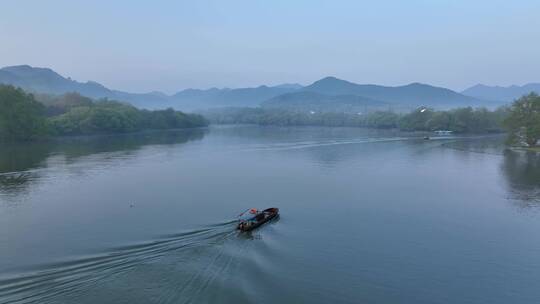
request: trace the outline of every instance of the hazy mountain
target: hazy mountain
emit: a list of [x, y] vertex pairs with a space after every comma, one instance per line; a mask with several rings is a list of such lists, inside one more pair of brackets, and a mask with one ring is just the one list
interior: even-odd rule
[[83, 83], [62, 76], [50, 69], [46, 68], [38, 68], [24, 65], [5, 67], [0, 70], [0, 83], [9, 84], [20, 87], [28, 91], [49, 94], [62, 94], [70, 92], [77, 92], [85, 96], [93, 98], [109, 98], [129, 102], [137, 106], [152, 108], [162, 107], [167, 105], [169, 98], [162, 93], [155, 92], [144, 94], [136, 94], [112, 90], [96, 82], [90, 81]]
[[254, 88], [226, 89], [211, 89], [205, 90], [187, 89], [170, 96], [160, 92], [155, 92], [139, 94], [124, 92], [110, 89], [96, 82], [90, 81], [83, 83], [62, 76], [48, 68], [38, 68], [24, 65], [0, 68], [0, 83], [11, 84], [32, 92], [51, 94], [62, 94], [70, 92], [77, 92], [85, 96], [93, 98], [106, 98], [129, 102], [139, 107], [148, 108], [156, 108], [173, 107], [179, 109], [195, 109], [226, 106], [257, 106], [263, 101], [285, 93], [292, 92], [302, 87], [297, 84], [284, 84], [273, 87], [261, 86]]
[[395, 87], [375, 85], [362, 85], [331, 77], [326, 77], [310, 85], [303, 88], [303, 90], [334, 95], [354, 95], [361, 96], [397, 105], [420, 106], [422, 105], [436, 107], [448, 107], [489, 105], [490, 103], [473, 97], [467, 96], [445, 88], [436, 87], [419, 83], [413, 83], [408, 85]]
[[278, 88], [295, 89], [299, 89], [303, 88], [303, 86], [297, 83], [286, 83], [279, 85], [273, 87]]
[[462, 93], [466, 95], [484, 99], [495, 100], [506, 102], [511, 102], [516, 99], [522, 96], [531, 92], [535, 92], [540, 94], [540, 83], [532, 83], [521, 86], [514, 85], [506, 87], [496, 86], [488, 86], [480, 84], [474, 86], [463, 91]]
[[59, 94], [71, 91], [76, 91], [84, 95], [91, 97], [104, 97], [111, 94], [111, 91], [98, 83], [94, 82], [80, 83], [67, 78], [65, 78], [52, 70], [47, 68], [36, 68], [25, 65], [13, 66], [0, 69], [0, 82], [10, 84], [24, 88], [28, 90], [34, 91], [42, 93]]
[[394, 109], [407, 109], [421, 105], [439, 108], [448, 108], [462, 106], [493, 106], [498, 104], [486, 101], [483, 94], [477, 98], [461, 94], [448, 89], [417, 83], [394, 87], [374, 85], [361, 85], [331, 77], [324, 78], [304, 87], [298, 84], [284, 84], [271, 87], [263, 85], [255, 88], [221, 89], [214, 88], [205, 90], [193, 89], [187, 89], [170, 96], [160, 92], [138, 94], [113, 90], [93, 81], [80, 82], [62, 76], [48, 68], [37, 68], [26, 65], [7, 67], [0, 69], [0, 83], [12, 84], [33, 92], [53, 94], [61, 94], [69, 92], [77, 92], [85, 96], [93, 98], [108, 98], [132, 103], [136, 106], [150, 109], [172, 107], [182, 110], [189, 110], [231, 106], [236, 107], [256, 107], [264, 103], [265, 106], [297, 108], [303, 106], [322, 108], [330, 108], [334, 106], [334, 110], [347, 109], [358, 109], [366, 106], [375, 107], [386, 104]]
[[297, 90], [295, 86], [281, 86], [269, 87], [264, 85], [254, 88], [224, 89], [217, 89], [215, 88], [207, 90], [188, 89], [177, 93], [171, 97], [178, 106], [192, 108], [205, 108], [231, 106], [258, 106], [264, 101], [283, 94], [292, 92]]
[[279, 108], [295, 110], [325, 111], [362, 112], [387, 106], [388, 104], [384, 102], [361, 96], [353, 95], [328, 95], [315, 92], [304, 91], [279, 95], [262, 103], [262, 107], [273, 108]]

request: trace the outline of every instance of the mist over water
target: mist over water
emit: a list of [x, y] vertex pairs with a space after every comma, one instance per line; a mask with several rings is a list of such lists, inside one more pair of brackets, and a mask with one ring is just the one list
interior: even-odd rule
[[[500, 136], [442, 137], [427, 141], [417, 134], [347, 128], [295, 128], [236, 126], [196, 130], [68, 139], [44, 143], [24, 144], [0, 148], [0, 303], [439, 303], [533, 303], [540, 298], [540, 213], [540, 158], [538, 154], [505, 150]], [[280, 207], [282, 217], [247, 235], [235, 232], [235, 216], [248, 207], [267, 208]]]

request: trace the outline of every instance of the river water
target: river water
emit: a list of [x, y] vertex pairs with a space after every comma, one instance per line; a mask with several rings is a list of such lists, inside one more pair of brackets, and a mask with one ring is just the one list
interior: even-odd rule
[[[504, 149], [501, 136], [437, 137], [427, 140], [416, 134], [347, 128], [227, 126], [206, 129], [64, 139], [48, 142], [0, 146], [0, 303], [506, 303], [539, 303], [540, 297], [540, 155]], [[249, 207], [265, 208], [280, 207], [281, 217], [251, 233], [235, 232], [235, 216]]]

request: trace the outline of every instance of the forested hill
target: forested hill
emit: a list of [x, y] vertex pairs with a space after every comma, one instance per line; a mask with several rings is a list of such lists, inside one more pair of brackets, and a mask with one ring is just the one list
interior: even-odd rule
[[39, 68], [26, 65], [6, 67], [0, 69], [0, 84], [7, 84], [22, 88], [29, 92], [58, 95], [71, 92], [76, 92], [84, 96], [96, 99], [102, 98], [106, 98], [128, 102], [134, 105], [149, 108], [163, 108], [169, 106], [169, 100], [167, 96], [158, 92], [147, 93], [143, 94], [136, 94], [112, 90], [94, 81], [80, 82], [62, 76], [49, 68]]
[[414, 83], [407, 85], [394, 87], [375, 85], [363, 85], [350, 82], [333, 77], [326, 77], [304, 88], [307, 91], [330, 95], [354, 95], [372, 99], [396, 105], [415, 106], [428, 106], [440, 108], [447, 108], [465, 106], [484, 106], [491, 105], [489, 102], [461, 94], [451, 90], [419, 83]]
[[188, 114], [171, 109], [150, 111], [138, 109], [131, 105], [106, 99], [95, 100], [82, 96], [77, 93], [72, 93], [59, 96], [39, 95], [37, 97], [13, 86], [0, 85], [0, 141], [30, 140], [60, 135], [77, 135], [123, 133], [152, 129], [165, 129], [188, 128], [207, 126], [208, 122], [201, 115], [193, 114]]
[[275, 87], [261, 86], [254, 88], [222, 89], [215, 88], [207, 90], [203, 90], [189, 89], [181, 91], [170, 97], [172, 103], [174, 103], [177, 107], [190, 109], [235, 106], [249, 106], [253, 107], [258, 106], [266, 100], [285, 94], [299, 90], [297, 86], [280, 85]]

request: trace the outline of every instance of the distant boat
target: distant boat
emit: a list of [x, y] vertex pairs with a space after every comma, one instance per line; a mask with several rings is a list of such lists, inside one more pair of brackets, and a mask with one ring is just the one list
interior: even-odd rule
[[238, 230], [243, 231], [250, 231], [255, 229], [267, 222], [275, 218], [279, 215], [279, 208], [269, 208], [264, 210], [253, 215], [253, 217], [239, 220], [237, 227]]
[[430, 140], [430, 137], [428, 136], [424, 136], [423, 139], [426, 140]]

